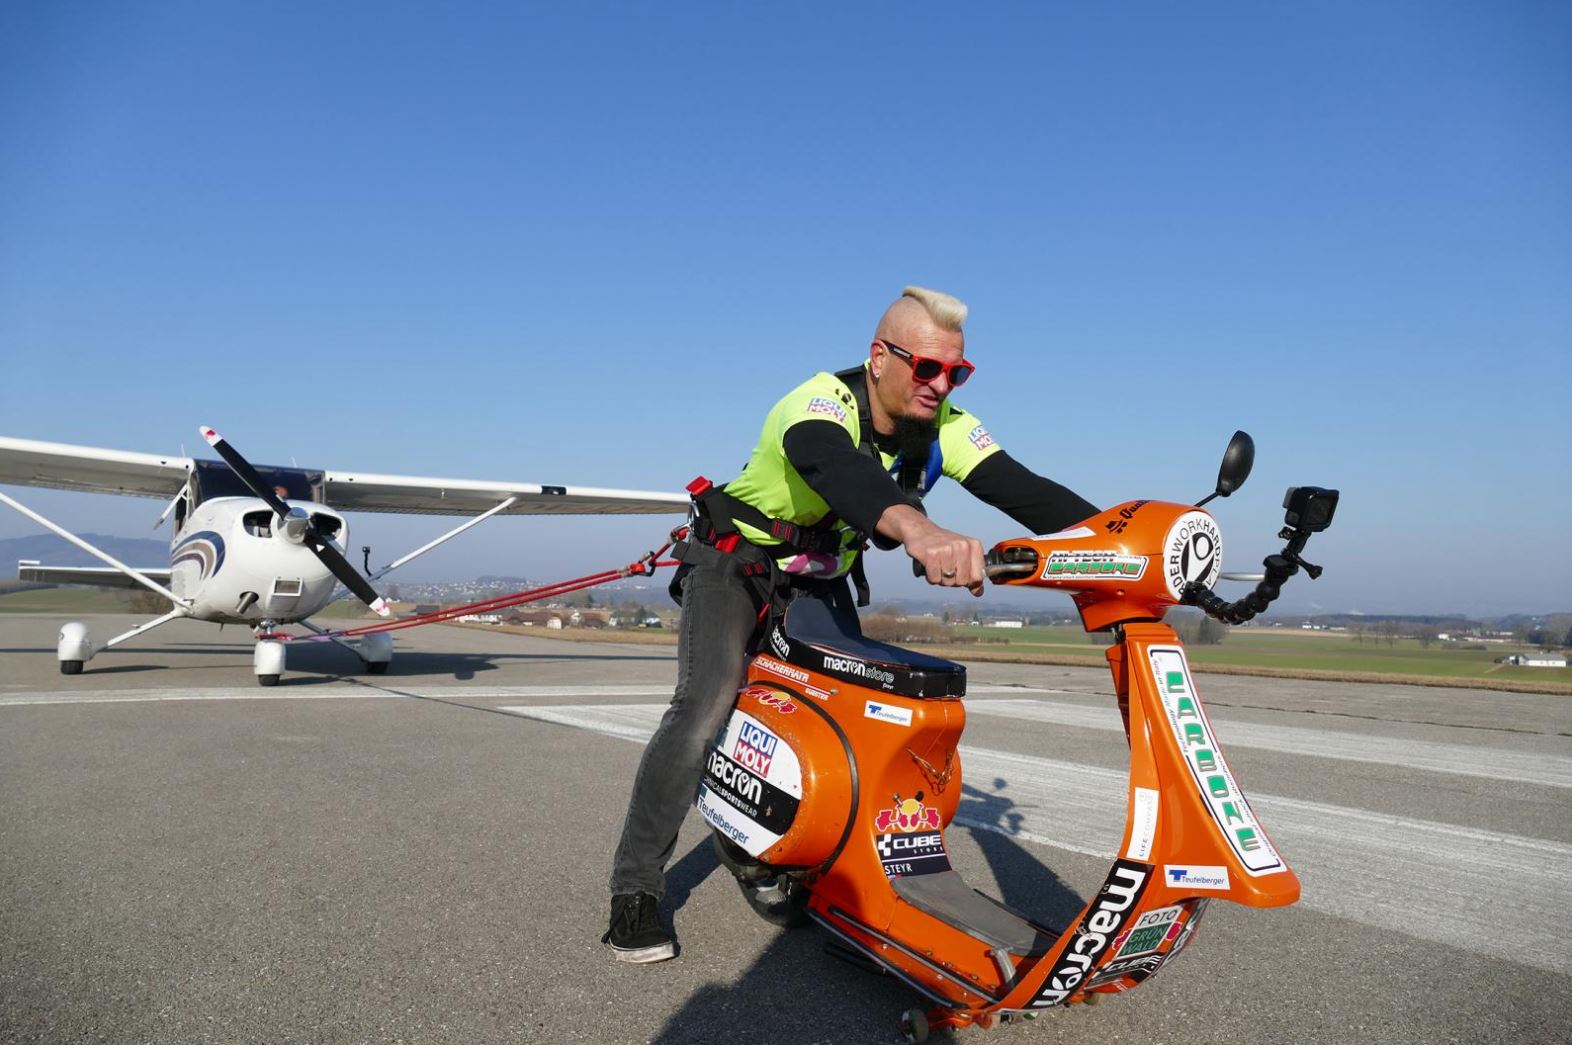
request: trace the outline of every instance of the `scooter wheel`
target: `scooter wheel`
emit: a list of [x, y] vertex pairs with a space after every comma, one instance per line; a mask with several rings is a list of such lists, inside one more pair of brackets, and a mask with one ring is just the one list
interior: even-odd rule
[[77, 675], [82, 673], [83, 669], [83, 661], [79, 660], [67, 660], [59, 662], [60, 672], [63, 675]]
[[712, 834], [712, 841], [717, 855], [721, 862], [740, 883], [764, 883], [775, 874], [772, 870], [753, 858], [742, 849], [719, 834]]
[[929, 1026], [927, 1018], [923, 1011], [916, 1009], [909, 1009], [902, 1013], [900, 1020], [901, 1032], [905, 1041], [913, 1043], [925, 1042], [929, 1035]]
[[810, 920], [806, 910], [809, 892], [808, 888], [783, 873], [770, 881], [757, 884], [738, 882], [749, 905], [761, 918], [783, 929], [794, 929], [808, 924]]
[[277, 674], [256, 675], [259, 686], [267, 687], [277, 686], [281, 676]]

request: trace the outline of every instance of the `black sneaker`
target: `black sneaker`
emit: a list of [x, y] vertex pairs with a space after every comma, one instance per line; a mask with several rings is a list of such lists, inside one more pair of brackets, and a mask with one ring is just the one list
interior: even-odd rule
[[611, 903], [610, 927], [601, 941], [610, 945], [617, 960], [635, 963], [656, 963], [674, 958], [676, 951], [674, 935], [662, 924], [658, 911], [658, 899], [654, 895], [641, 892], [614, 896]]

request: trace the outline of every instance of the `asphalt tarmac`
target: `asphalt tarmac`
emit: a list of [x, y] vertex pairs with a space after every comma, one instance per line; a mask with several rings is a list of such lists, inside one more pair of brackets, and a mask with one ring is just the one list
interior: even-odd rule
[[[256, 687], [247, 632], [181, 622], [94, 660], [80, 677], [57, 674], [54, 618], [0, 619], [0, 1042], [661, 1042], [897, 1043], [897, 1014], [919, 1002], [905, 987], [830, 958], [817, 929], [782, 931], [754, 918], [713, 856], [703, 824], [691, 814], [679, 842], [665, 904], [682, 941], [679, 959], [653, 968], [618, 965], [602, 947], [608, 866], [642, 742], [657, 721], [676, 671], [671, 647], [582, 644], [438, 626], [400, 634], [391, 672], [367, 677], [352, 654], [329, 646], [294, 646], [282, 686]], [[1184, 956], [1138, 990], [1013, 1026], [931, 1039], [985, 1042], [1564, 1042], [1572, 1032], [1572, 700], [1545, 695], [1202, 676], [1196, 678], [1237, 777], [1305, 887], [1298, 906], [1262, 911], [1215, 903]], [[1105, 671], [979, 663], [970, 671], [964, 801], [947, 837], [953, 862], [973, 885], [1049, 922], [1064, 921], [1103, 876], [1122, 829], [1125, 750]], [[99, 639], [133, 625], [131, 617], [90, 620]]]

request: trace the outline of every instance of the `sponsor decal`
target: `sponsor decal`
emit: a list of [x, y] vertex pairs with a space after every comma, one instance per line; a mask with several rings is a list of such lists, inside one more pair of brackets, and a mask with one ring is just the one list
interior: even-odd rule
[[1128, 930], [1112, 943], [1116, 960], [1153, 953], [1159, 950], [1163, 944], [1177, 938], [1182, 928], [1178, 920], [1184, 909], [1180, 904], [1143, 913]]
[[1120, 510], [1119, 518], [1110, 520], [1105, 524], [1105, 529], [1113, 535], [1122, 534], [1127, 527], [1131, 518], [1144, 506], [1150, 501], [1144, 500], [1139, 500]]
[[1061, 1003], [1078, 988], [1124, 926], [1150, 879], [1153, 868], [1149, 865], [1117, 860], [1079, 927], [1062, 952], [1039, 993], [1030, 1004], [1029, 1008], [1043, 1008]]
[[1215, 520], [1204, 511], [1193, 510], [1183, 513], [1171, 526], [1164, 540], [1164, 575], [1170, 594], [1176, 598], [1180, 596], [1186, 584], [1195, 581], [1210, 589], [1216, 582], [1221, 570], [1221, 535]]
[[905, 876], [937, 873], [952, 869], [945, 850], [941, 831], [930, 831], [916, 834], [887, 833], [876, 836], [875, 847], [886, 875], [891, 878]]
[[768, 692], [757, 697], [761, 704], [774, 708], [784, 715], [794, 714], [798, 706], [787, 696], [778, 692]]
[[741, 766], [755, 773], [764, 774], [768, 773], [779, 739], [761, 726], [751, 721], [742, 723], [731, 757]]
[[871, 680], [886, 686], [894, 683], [894, 673], [882, 670], [857, 659], [831, 655], [823, 655], [823, 663], [825, 670]]
[[797, 682], [808, 682], [809, 674], [805, 671], [788, 666], [763, 655], [756, 655], [753, 662], [763, 670]]
[[984, 450], [994, 445], [994, 441], [989, 433], [983, 425], [979, 424], [968, 433], [968, 437], [976, 449]]
[[1044, 580], [1070, 577], [1092, 579], [1137, 580], [1143, 576], [1149, 560], [1147, 556], [1129, 555], [1114, 551], [1055, 551], [1048, 556], [1042, 576]]
[[789, 658], [790, 646], [788, 641], [779, 628], [772, 628], [769, 639], [771, 647], [779, 658]]
[[837, 421], [846, 421], [846, 412], [843, 406], [834, 400], [822, 397], [814, 397], [809, 402], [806, 409], [809, 414], [820, 414], [832, 417]]
[[1086, 984], [1088, 989], [1102, 986], [1127, 978], [1133, 979], [1138, 983], [1145, 980], [1163, 964], [1166, 957], [1157, 953], [1146, 956], [1111, 962], [1106, 966], [1098, 971], [1097, 975]]
[[1191, 915], [1183, 924], [1182, 928], [1165, 958], [1165, 963], [1170, 962], [1188, 945], [1199, 922], [1210, 902], [1210, 898], [1200, 898], [1186, 902], [1191, 906]]
[[804, 690], [808, 695], [820, 700], [826, 701], [830, 699], [831, 694], [824, 690], [811, 686], [805, 686]]
[[1252, 875], [1274, 873], [1287, 868], [1267, 839], [1221, 753], [1191, 677], [1183, 651], [1177, 647], [1152, 647], [1148, 653], [1153, 674], [1166, 711], [1169, 727], [1187, 763], [1201, 797], [1233, 851]]
[[753, 837], [743, 824], [737, 821], [729, 810], [713, 801], [714, 796], [707, 785], [701, 781], [696, 804], [704, 820], [739, 846], [756, 855], [769, 845], [755, 849], [749, 847]]
[[910, 727], [913, 720], [913, 714], [910, 709], [884, 703], [868, 701], [865, 707], [865, 717], [906, 727]]
[[1149, 858], [1155, 837], [1160, 801], [1159, 792], [1155, 789], [1136, 787], [1133, 793], [1133, 813], [1131, 825], [1131, 840], [1125, 854], [1127, 859], [1144, 861]]
[[903, 799], [898, 795], [894, 796], [895, 808], [880, 810], [876, 815], [874, 821], [875, 830], [882, 833], [891, 831], [910, 832], [925, 830], [937, 830], [942, 826], [938, 808], [923, 805], [923, 793], [918, 791], [915, 797]]
[[722, 752], [711, 750], [706, 770], [707, 776], [717, 785], [723, 794], [735, 797], [739, 803], [756, 806], [763, 794], [763, 782], [748, 769], [725, 756]]
[[1164, 879], [1170, 887], [1182, 889], [1228, 890], [1231, 884], [1227, 867], [1218, 865], [1164, 865]]

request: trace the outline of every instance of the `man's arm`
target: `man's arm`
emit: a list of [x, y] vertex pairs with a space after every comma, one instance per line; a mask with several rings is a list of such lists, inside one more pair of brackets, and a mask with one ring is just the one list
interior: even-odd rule
[[783, 436], [783, 448], [790, 464], [840, 518], [863, 533], [876, 534], [900, 543], [911, 557], [922, 563], [930, 583], [943, 586], [967, 587], [980, 596], [983, 578], [982, 546], [977, 540], [940, 528], [909, 502], [889, 475], [869, 454], [858, 449], [842, 426], [829, 421], [807, 421], [794, 423]]
[[1099, 509], [1062, 485], [1032, 472], [1001, 449], [979, 463], [962, 482], [963, 487], [981, 500], [1002, 511], [1034, 534], [1053, 533], [1096, 514]]

